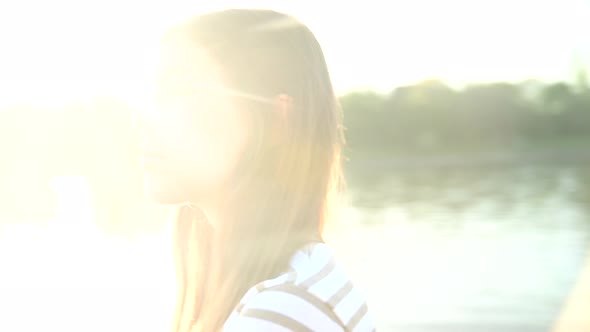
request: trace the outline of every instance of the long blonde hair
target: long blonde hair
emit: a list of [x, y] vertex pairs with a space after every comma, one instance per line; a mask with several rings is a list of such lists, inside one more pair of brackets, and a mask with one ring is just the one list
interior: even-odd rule
[[340, 151], [344, 142], [341, 125], [341, 114], [332, 86], [322, 51], [317, 41], [308, 28], [289, 16], [272, 11], [243, 9], [217, 12], [196, 17], [171, 29], [168, 36], [181, 33], [207, 50], [222, 68], [229, 87], [245, 96], [256, 96], [267, 100], [284, 93], [292, 98], [292, 108], [286, 115], [286, 124], [281, 145], [269, 144], [269, 135], [276, 123], [275, 106], [252, 99], [238, 97], [240, 105], [251, 115], [253, 127], [247, 150], [239, 164], [232, 183], [233, 192], [225, 200], [224, 215], [230, 216], [213, 230], [197, 207], [181, 206], [176, 217], [175, 238], [178, 285], [178, 296], [173, 332], [202, 331], [218, 331], [248, 289], [261, 281], [275, 277], [287, 270], [290, 258], [298, 248], [311, 241], [322, 241], [322, 230], [328, 215], [331, 198], [338, 191], [341, 178]]

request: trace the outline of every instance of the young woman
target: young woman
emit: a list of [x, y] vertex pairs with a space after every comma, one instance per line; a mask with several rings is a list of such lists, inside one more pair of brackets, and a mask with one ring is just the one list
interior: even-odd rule
[[330, 250], [322, 240], [322, 228], [328, 217], [331, 198], [338, 188], [340, 177], [340, 150], [343, 142], [340, 114], [321, 49], [313, 35], [306, 27], [289, 16], [266, 10], [227, 10], [196, 17], [173, 28], [165, 35], [158, 82], [157, 106], [146, 126], [143, 144], [147, 191], [157, 202], [180, 205], [176, 220], [175, 234], [179, 291], [173, 331], [373, 331], [374, 327], [363, 298], [344, 273], [334, 262]]

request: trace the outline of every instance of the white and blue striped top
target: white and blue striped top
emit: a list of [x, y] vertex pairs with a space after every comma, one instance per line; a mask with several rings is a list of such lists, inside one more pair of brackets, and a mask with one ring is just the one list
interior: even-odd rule
[[276, 332], [298, 331], [353, 332], [371, 332], [375, 330], [374, 322], [367, 310], [366, 302], [359, 290], [355, 288], [345, 273], [335, 263], [331, 250], [326, 244], [316, 243], [307, 246], [296, 253], [291, 262], [291, 270], [276, 278], [259, 283], [248, 291], [225, 323], [223, 331], [232, 332], [269, 331]]

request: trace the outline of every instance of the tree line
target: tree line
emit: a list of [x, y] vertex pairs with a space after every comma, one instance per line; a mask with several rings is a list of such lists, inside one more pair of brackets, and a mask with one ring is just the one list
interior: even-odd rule
[[410, 154], [482, 151], [504, 149], [518, 149], [543, 145], [558, 146], [560, 142], [568, 141], [587, 142], [590, 146], [590, 90], [584, 81], [577, 85], [560, 82], [547, 84], [531, 81], [519, 84], [501, 82], [468, 86], [461, 90], [455, 90], [439, 81], [432, 80], [409, 86], [400, 87], [387, 94], [380, 94], [372, 91], [350, 93], [340, 98], [344, 116], [348, 149], [351, 154], [373, 153]]

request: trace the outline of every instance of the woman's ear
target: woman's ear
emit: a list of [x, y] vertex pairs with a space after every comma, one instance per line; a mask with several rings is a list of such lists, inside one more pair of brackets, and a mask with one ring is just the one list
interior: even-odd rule
[[273, 119], [272, 124], [270, 130], [270, 144], [274, 147], [282, 144], [288, 136], [290, 127], [288, 121], [290, 117], [291, 112], [293, 112], [293, 98], [286, 94], [279, 94], [275, 99], [275, 105], [273, 111]]

